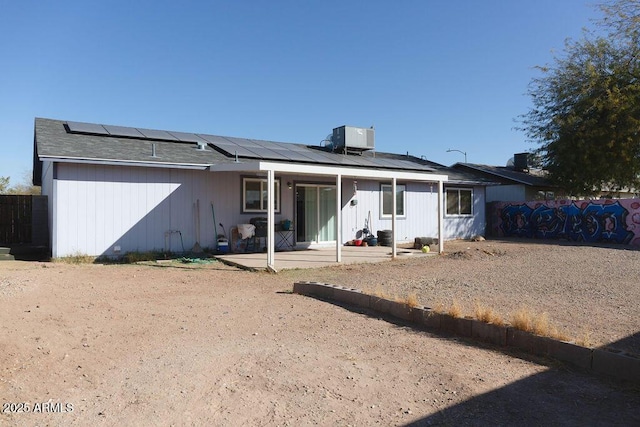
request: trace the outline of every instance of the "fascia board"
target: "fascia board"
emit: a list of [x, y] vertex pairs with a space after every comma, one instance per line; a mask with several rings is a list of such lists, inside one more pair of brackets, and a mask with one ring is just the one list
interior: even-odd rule
[[210, 166], [211, 172], [232, 171], [267, 171], [271, 170], [281, 173], [334, 176], [340, 175], [344, 177], [373, 178], [371, 179], [390, 179], [394, 178], [409, 181], [430, 181], [428, 182], [448, 181], [448, 175], [411, 172], [358, 168], [337, 167], [310, 165], [305, 165], [293, 163], [288, 164], [272, 162], [236, 162], [238, 163], [219, 164]]
[[45, 156], [40, 155], [39, 158], [41, 161], [46, 160], [61, 163], [95, 164], [101, 165], [122, 166], [152, 167], [163, 168], [194, 169], [205, 170], [211, 165], [207, 164], [173, 163], [161, 162], [137, 161], [122, 161], [110, 159], [92, 159], [69, 157]]

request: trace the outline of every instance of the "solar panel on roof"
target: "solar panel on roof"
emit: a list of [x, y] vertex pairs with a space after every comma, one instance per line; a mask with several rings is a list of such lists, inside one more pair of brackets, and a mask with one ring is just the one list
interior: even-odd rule
[[218, 141], [210, 143], [220, 150], [221, 150], [231, 157], [236, 155], [241, 157], [256, 158], [260, 159], [262, 157], [251, 151], [245, 148], [229, 142]]
[[408, 169], [414, 169], [416, 168], [416, 164], [405, 160], [395, 159], [387, 159], [388, 162], [392, 164], [395, 168]]
[[[292, 144], [288, 144], [291, 146], [287, 148], [291, 149], [289, 150], [295, 151], [306, 152], [310, 150], [306, 147], [307, 146]], [[284, 145], [283, 143], [282, 145]]]
[[241, 146], [250, 147], [257, 147], [264, 148], [263, 144], [260, 143], [261, 141], [251, 139], [243, 138], [228, 137], [229, 140]]
[[201, 137], [210, 143], [215, 144], [216, 142], [231, 143], [226, 138], [219, 136], [204, 134], [199, 134]]
[[178, 141], [178, 139], [172, 135], [165, 131], [158, 130], [144, 129], [138, 129], [137, 130], [148, 139], [158, 139], [172, 141]]
[[275, 151], [264, 148], [258, 147], [254, 147], [250, 148], [250, 150], [259, 156], [265, 159], [274, 160], [290, 160], [279, 153], [275, 152]]
[[277, 149], [292, 151], [296, 151], [305, 152], [310, 149], [306, 146], [298, 144], [281, 142], [267, 141], [263, 141], [269, 144], [266, 148]]
[[371, 158], [365, 157], [359, 157], [360, 161], [364, 163], [366, 166], [371, 167], [377, 167], [377, 165], [373, 162]]
[[271, 141], [259, 140], [251, 140], [251, 142], [263, 148], [270, 149], [288, 149], [287, 144], [283, 143], [279, 143]]
[[372, 167], [376, 167], [375, 163], [372, 162], [368, 159], [364, 158], [360, 156], [350, 156], [349, 158], [359, 165], [361, 166]]
[[274, 148], [272, 151], [286, 159], [297, 161], [310, 162], [314, 160], [310, 158], [299, 151], [285, 150]]
[[340, 158], [341, 160], [344, 156], [334, 153], [322, 151], [318, 151], [314, 150], [313, 152], [316, 157], [322, 158], [324, 163], [335, 164], [339, 164], [341, 163]]
[[397, 160], [393, 159], [375, 159], [390, 167], [395, 168], [401, 167]]
[[304, 154], [309, 157], [313, 160], [320, 163], [328, 163], [330, 164], [334, 162], [324, 153], [320, 151], [312, 150], [307, 150], [309, 151], [304, 153]]
[[128, 137], [145, 138], [137, 129], [129, 127], [117, 126], [108, 125], [104, 125], [104, 127], [111, 136], [121, 136]]
[[358, 164], [350, 157], [346, 155], [335, 155], [334, 158], [335, 158], [334, 162], [337, 164], [348, 166], [357, 166]]
[[201, 137], [195, 134], [191, 133], [177, 132], [171, 131], [169, 133], [182, 142], [204, 143], [206, 145], [207, 141]]
[[239, 146], [248, 148], [257, 147], [263, 147], [259, 144], [258, 144], [253, 140], [252, 140], [241, 138], [229, 137], [225, 137], [226, 139], [235, 144]]
[[78, 122], [66, 122], [70, 132], [83, 133], [87, 133], [103, 135], [107, 135], [109, 134], [103, 126], [98, 124]]
[[370, 160], [378, 167], [394, 168], [395, 167], [393, 164], [393, 163], [387, 161], [387, 159], [378, 158], [374, 158]]
[[425, 167], [425, 166], [419, 163], [414, 162], [407, 160], [396, 160], [396, 161], [399, 165], [400, 166], [407, 169], [426, 170], [434, 170], [431, 168]]

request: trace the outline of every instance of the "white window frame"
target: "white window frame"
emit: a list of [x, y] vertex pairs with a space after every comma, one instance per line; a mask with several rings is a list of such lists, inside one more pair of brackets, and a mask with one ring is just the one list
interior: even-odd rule
[[[266, 204], [267, 182], [267, 178], [247, 177], [242, 177], [242, 213], [266, 213], [267, 211]], [[247, 208], [247, 182], [260, 182], [260, 207], [264, 206], [264, 208], [257, 209]], [[274, 213], [280, 213], [280, 179], [278, 178], [274, 180]]]
[[[396, 190], [397, 192], [401, 191], [403, 194], [402, 201], [402, 205], [396, 203], [396, 218], [406, 218], [406, 195], [407, 193], [405, 184], [396, 184]], [[392, 192], [392, 184], [380, 184], [380, 218], [387, 219], [392, 218], [392, 212], [386, 213], [384, 211], [384, 195], [385, 191]], [[397, 211], [402, 209], [402, 214], [398, 214]]]
[[[473, 188], [446, 188], [444, 192], [445, 192], [445, 216], [450, 217], [472, 217], [474, 210], [474, 193]], [[470, 192], [470, 213], [459, 213], [462, 211], [460, 203], [461, 199], [460, 194], [462, 192]], [[449, 192], [457, 192], [457, 213], [449, 213]]]

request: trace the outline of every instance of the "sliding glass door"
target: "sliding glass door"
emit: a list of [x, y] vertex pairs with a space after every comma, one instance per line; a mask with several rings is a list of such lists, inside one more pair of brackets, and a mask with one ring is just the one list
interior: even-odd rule
[[296, 189], [296, 237], [298, 242], [318, 243], [336, 241], [336, 236], [335, 228], [336, 224], [336, 190], [335, 186], [314, 184], [297, 184]]

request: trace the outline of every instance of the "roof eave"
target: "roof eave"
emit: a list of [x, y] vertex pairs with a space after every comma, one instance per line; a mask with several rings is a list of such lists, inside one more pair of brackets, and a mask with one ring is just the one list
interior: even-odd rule
[[179, 163], [173, 162], [146, 161], [126, 160], [96, 158], [92, 159], [68, 156], [55, 156], [39, 155], [39, 161], [49, 161], [61, 163], [94, 164], [102, 165], [123, 166], [151, 167], [164, 168], [192, 169], [205, 170], [211, 165], [209, 164]]

